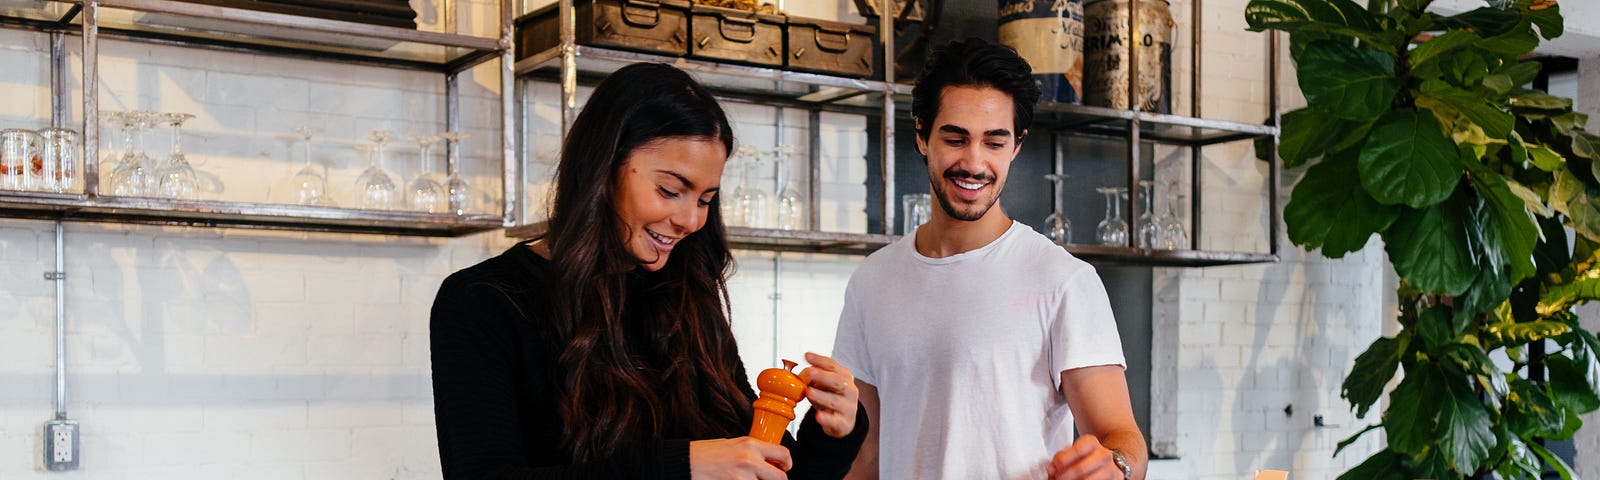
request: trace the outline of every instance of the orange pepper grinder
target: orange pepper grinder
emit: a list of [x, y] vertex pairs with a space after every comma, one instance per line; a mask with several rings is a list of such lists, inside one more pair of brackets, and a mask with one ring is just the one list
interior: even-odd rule
[[761, 395], [753, 403], [754, 415], [751, 431], [749, 436], [769, 443], [780, 444], [788, 423], [796, 417], [794, 407], [803, 397], [807, 384], [791, 370], [798, 365], [791, 360], [783, 360], [784, 368], [771, 368], [763, 370], [758, 376], [757, 385]]

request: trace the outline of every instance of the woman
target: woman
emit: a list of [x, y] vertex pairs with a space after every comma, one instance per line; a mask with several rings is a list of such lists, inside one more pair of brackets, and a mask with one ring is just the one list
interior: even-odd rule
[[444, 477], [448, 478], [785, 478], [838, 478], [848, 469], [868, 429], [850, 371], [827, 357], [807, 353], [810, 412], [802, 421], [798, 441], [787, 437], [781, 447], [747, 438], [754, 398], [727, 319], [726, 276], [731, 260], [718, 205], [718, 185], [733, 142], [730, 124], [717, 102], [684, 72], [662, 64], [635, 64], [616, 71], [595, 89], [564, 143], [547, 235], [452, 275], [442, 285], [431, 314], [434, 404]]

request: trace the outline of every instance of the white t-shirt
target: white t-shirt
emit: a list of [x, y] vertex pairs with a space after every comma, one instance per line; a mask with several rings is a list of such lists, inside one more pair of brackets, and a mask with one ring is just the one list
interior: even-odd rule
[[1125, 365], [1117, 329], [1102, 282], [1092, 267], [1021, 223], [1015, 222], [1000, 238], [980, 248], [944, 258], [929, 258], [915, 251], [913, 234], [870, 255], [849, 281], [833, 354], [861, 380], [876, 386], [879, 396], [879, 467], [882, 478], [951, 479], [1003, 479], [1044, 478], [1051, 455], [1072, 443], [1073, 417], [1060, 390], [1061, 371], [1097, 365]]

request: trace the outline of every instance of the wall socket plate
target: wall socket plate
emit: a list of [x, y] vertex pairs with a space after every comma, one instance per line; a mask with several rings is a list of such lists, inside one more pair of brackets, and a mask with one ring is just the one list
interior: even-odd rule
[[78, 468], [80, 460], [79, 426], [78, 421], [59, 419], [44, 423], [44, 463], [48, 471], [57, 471], [74, 470]]

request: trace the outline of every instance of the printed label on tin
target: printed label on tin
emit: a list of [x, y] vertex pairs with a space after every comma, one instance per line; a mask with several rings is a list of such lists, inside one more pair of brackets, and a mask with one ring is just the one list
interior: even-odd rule
[[998, 31], [999, 42], [1016, 50], [1031, 66], [1044, 100], [1066, 103], [1081, 103], [1083, 56], [1083, 12], [1080, 0], [1000, 0], [999, 5], [1001, 22]]
[[[1129, 109], [1129, 65], [1127, 60], [1129, 36], [1128, 27], [1128, 0], [1096, 0], [1085, 8], [1086, 19], [1084, 49], [1086, 83], [1083, 90], [1086, 104], [1121, 109]], [[1173, 23], [1167, 2], [1159, 0], [1141, 0], [1138, 22], [1133, 31], [1138, 51], [1138, 107], [1143, 111], [1163, 113], [1171, 113], [1171, 67]]]

